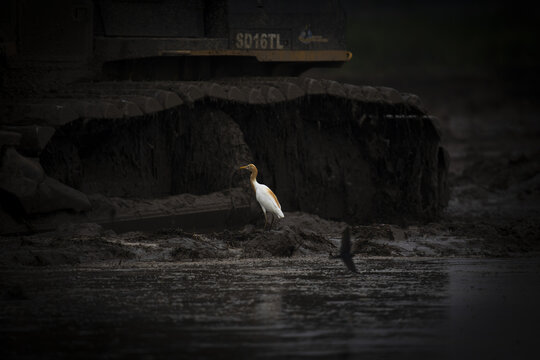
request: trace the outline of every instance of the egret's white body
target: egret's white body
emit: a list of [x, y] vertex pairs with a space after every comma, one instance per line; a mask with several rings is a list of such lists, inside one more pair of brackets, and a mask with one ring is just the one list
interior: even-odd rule
[[[265, 228], [267, 221], [267, 212], [269, 212], [275, 216], [279, 218], [284, 218], [284, 215], [281, 209], [281, 206], [276, 196], [269, 187], [263, 184], [258, 183], [256, 179], [258, 171], [254, 164], [250, 164], [239, 168], [242, 169], [246, 169], [251, 171], [250, 181], [253, 189], [255, 193], [256, 199], [259, 203], [263, 211], [265, 218]], [[274, 218], [272, 218], [272, 222], [270, 226], [271, 228]]]
[[279, 203], [276, 197], [270, 188], [263, 184], [261, 184], [255, 181], [253, 185], [255, 190], [256, 198], [265, 214], [268, 211], [273, 214], [279, 218], [283, 218], [284, 216]]

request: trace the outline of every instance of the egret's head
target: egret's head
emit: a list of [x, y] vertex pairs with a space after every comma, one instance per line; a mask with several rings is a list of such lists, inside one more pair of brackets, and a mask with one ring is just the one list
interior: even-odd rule
[[255, 165], [251, 164], [248, 164], [248, 165], [240, 167], [239, 169], [245, 169], [251, 171], [256, 170], [256, 169]]

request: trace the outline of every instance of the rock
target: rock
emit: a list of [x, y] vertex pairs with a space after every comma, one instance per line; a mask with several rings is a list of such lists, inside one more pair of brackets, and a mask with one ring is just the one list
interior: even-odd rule
[[45, 174], [41, 166], [38, 161], [30, 159], [21, 155], [14, 148], [8, 148], [2, 159], [0, 171], [0, 188], [5, 191], [14, 195], [19, 198], [31, 197], [35, 195], [39, 183], [45, 179]]
[[48, 126], [31, 125], [33, 126], [14, 126], [6, 127], [7, 130], [18, 133], [21, 137], [18, 146], [16, 147], [18, 151], [28, 156], [38, 156], [54, 134], [56, 130], [52, 127]]
[[35, 160], [22, 156], [14, 149], [11, 148], [6, 151], [2, 160], [2, 166], [0, 169], [0, 188], [16, 197], [26, 213], [45, 213], [58, 210], [67, 209], [78, 211], [85, 211], [90, 209], [91, 205], [86, 195], [47, 176], [39, 163]]
[[4, 146], [14, 146], [20, 144], [21, 134], [13, 131], [10, 131], [0, 130], [0, 149]]
[[63, 184], [53, 178], [47, 177], [38, 185], [37, 193], [30, 197], [19, 198], [23, 206], [28, 213], [47, 213], [59, 210], [74, 210], [78, 212], [83, 212], [91, 209], [91, 204], [86, 195], [81, 192]]

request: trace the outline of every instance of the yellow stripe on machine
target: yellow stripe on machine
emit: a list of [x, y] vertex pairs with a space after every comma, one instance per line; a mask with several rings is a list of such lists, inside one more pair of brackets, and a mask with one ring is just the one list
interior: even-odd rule
[[224, 49], [222, 50], [164, 50], [160, 51], [160, 56], [247, 56], [256, 57], [258, 61], [265, 62], [314, 62], [337, 61], [342, 62], [349, 61], [352, 57], [352, 52], [341, 50], [244, 50]]

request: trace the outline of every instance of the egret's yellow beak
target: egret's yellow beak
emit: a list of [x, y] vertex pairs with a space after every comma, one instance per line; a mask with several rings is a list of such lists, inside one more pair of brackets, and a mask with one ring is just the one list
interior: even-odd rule
[[244, 166], [243, 166], [238, 169], [247, 169], [248, 167], [248, 165]]

